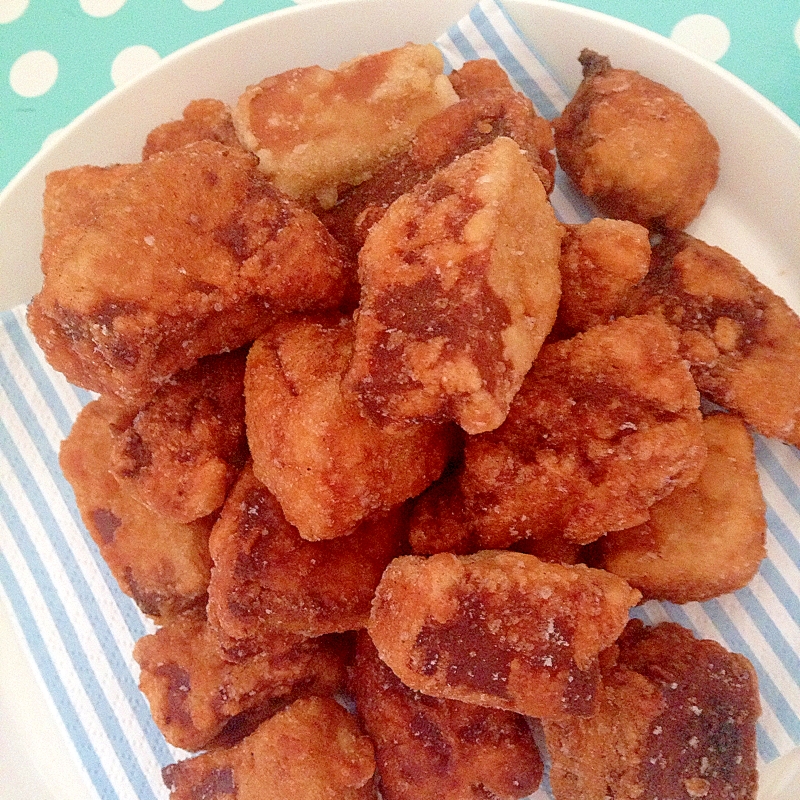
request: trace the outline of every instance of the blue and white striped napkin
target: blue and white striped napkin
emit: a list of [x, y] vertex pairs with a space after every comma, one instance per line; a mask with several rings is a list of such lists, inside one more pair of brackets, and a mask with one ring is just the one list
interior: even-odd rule
[[[131, 655], [135, 641], [152, 628], [130, 600], [120, 592], [80, 521], [71, 490], [58, 468], [57, 451], [80, 408], [91, 399], [89, 393], [71, 386], [48, 366], [26, 327], [23, 307], [0, 314], [0, 591], [24, 640], [96, 797], [105, 800], [162, 800], [167, 797], [159, 769], [184, 755], [166, 743], [150, 718], [147, 704], [137, 687], [137, 669]], [[674, 620], [749, 657], [758, 672], [764, 707], [757, 734], [760, 761], [767, 764], [800, 744], [800, 454], [796, 449], [757, 436], [756, 443], [761, 482], [768, 507], [767, 559], [748, 588], [706, 603], [680, 606], [650, 602], [636, 612], [647, 621]], [[483, 0], [470, 14], [452, 27], [438, 42], [450, 66], [457, 69], [465, 60], [486, 56], [496, 58], [548, 119], [558, 114], [569, 99], [554, 77], [532, 51], [513, 22], [494, 0]], [[551, 200], [563, 222], [587, 220], [592, 214], [560, 174]], [[539, 800], [550, 797], [546, 785], [534, 797]]]

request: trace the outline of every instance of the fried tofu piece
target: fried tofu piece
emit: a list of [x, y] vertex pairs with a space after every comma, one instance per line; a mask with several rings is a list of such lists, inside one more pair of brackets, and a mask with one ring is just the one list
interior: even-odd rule
[[555, 319], [560, 292], [558, 264], [563, 227], [556, 219], [540, 182], [516, 142], [501, 136], [492, 143], [463, 156], [394, 202], [380, 221], [372, 227], [358, 259], [362, 293], [356, 320], [355, 349], [346, 382], [356, 391], [366, 414], [377, 421], [430, 420], [455, 420], [468, 434], [491, 430], [502, 424], [512, 400]]
[[626, 304], [626, 313], [657, 313], [678, 330], [682, 355], [689, 363], [693, 377], [702, 394], [723, 407], [737, 413], [762, 434], [800, 447], [800, 319], [787, 303], [758, 281], [739, 260], [722, 250], [686, 234], [671, 233], [664, 236], [653, 251], [652, 268], [646, 279], [635, 289]]
[[499, 430], [467, 440], [459, 481], [471, 534], [480, 547], [506, 547], [521, 539], [560, 535], [581, 545], [594, 541], [608, 531], [626, 529], [649, 519], [649, 508], [676, 488], [696, 480], [706, 457], [699, 396], [670, 327], [654, 316], [641, 316], [597, 326], [571, 339], [544, 346], [515, 401], [508, 419]]
[[294, 69], [265, 79], [247, 89], [233, 108], [233, 119], [240, 142], [259, 157], [259, 167], [281, 191], [296, 199], [315, 202], [324, 208], [334, 205], [341, 185], [358, 185], [390, 158], [406, 148], [420, 123], [457, 100], [457, 96], [443, 71], [443, 59], [436, 46], [408, 44], [403, 47], [353, 58], [332, 71], [316, 66]]
[[163, 123], [150, 132], [147, 136], [142, 153], [143, 160], [161, 152], [176, 150], [188, 144], [208, 140], [232, 147], [242, 147], [239, 143], [233, 123], [230, 108], [220, 100], [208, 98], [191, 101], [183, 111], [182, 119]]
[[341, 651], [325, 638], [307, 639], [285, 634], [275, 634], [263, 650], [235, 663], [225, 659], [219, 649], [217, 637], [202, 614], [185, 614], [171, 619], [155, 632], [138, 639], [133, 655], [140, 667], [139, 687], [148, 700], [153, 718], [169, 743], [186, 750], [195, 751], [209, 747], [229, 727], [235, 727], [240, 715], [257, 711], [268, 715], [296, 696], [313, 694], [332, 695], [345, 685], [345, 667]]
[[[97, 168], [77, 167], [52, 177], [45, 195], [45, 219], [60, 226], [47, 232], [48, 243], [43, 252], [45, 281], [28, 310], [28, 324], [51, 364], [72, 382], [100, 393], [114, 393], [128, 403], [145, 402], [172, 374], [192, 366], [201, 357], [234, 349], [254, 339], [285, 313], [307, 309], [336, 307], [343, 295], [343, 278], [348, 268], [340, 247], [312, 213], [281, 196], [257, 170], [254, 156], [207, 140], [153, 156], [140, 164], [114, 168], [99, 181], [101, 189], [94, 200], [78, 203], [74, 219], [69, 211], [70, 181], [78, 182], [77, 195], [88, 196]], [[56, 214], [47, 210], [54, 201], [60, 204]]]
[[375, 764], [373, 747], [368, 738], [361, 733], [354, 718], [335, 701], [325, 696], [300, 699], [259, 726], [256, 731], [231, 748], [214, 750], [168, 766], [162, 772], [171, 800], [223, 800], [234, 797], [238, 800], [319, 800], [324, 797], [339, 800], [375, 800], [376, 794], [373, 779]]
[[591, 719], [544, 721], [546, 743], [552, 759], [550, 778], [555, 800], [636, 800], [647, 797], [717, 800], [754, 800], [757, 790], [756, 723], [760, 710], [756, 673], [745, 657], [728, 651], [712, 640], [696, 640], [690, 632], [671, 622], [647, 629], [636, 619], [630, 622], [619, 641], [619, 664], [606, 674], [597, 713]]
[[347, 536], [318, 542], [305, 541], [286, 519], [276, 498], [254, 476], [251, 467], [247, 465], [234, 487], [211, 534], [210, 549], [214, 564], [209, 591], [209, 616], [213, 624], [229, 637], [244, 642], [272, 636], [274, 631], [312, 636], [357, 629], [366, 626], [373, 594], [384, 568], [399, 551], [402, 539], [402, 513], [395, 511], [366, 520]]
[[667, 600], [676, 603], [703, 601], [743, 587], [753, 578], [766, 554], [765, 545], [766, 531], [765, 504], [760, 487], [751, 435], [740, 418], [725, 414], [715, 414], [705, 418], [702, 430], [709, 454], [697, 481], [674, 492], [650, 508], [650, 521], [634, 528], [609, 534], [598, 541], [600, 553], [599, 566], [624, 578], [648, 599]]
[[157, 514], [182, 522], [190, 522], [215, 512], [222, 506], [229, 489], [247, 459], [247, 445], [245, 432], [244, 377], [246, 349], [231, 353], [205, 357], [191, 369], [180, 373], [159, 389], [154, 397], [135, 413], [129, 423], [111, 426], [114, 442], [110, 470], [122, 486], [132, 491], [140, 501]]
[[599, 677], [598, 654], [613, 643], [627, 624], [629, 609], [638, 602], [641, 594], [615, 575], [581, 565], [572, 566], [544, 563], [532, 555], [502, 551], [482, 551], [468, 557], [442, 553], [430, 557], [406, 556], [395, 559], [386, 570], [377, 589], [368, 629], [382, 659], [407, 686], [426, 694], [544, 718], [560, 718], [573, 715], [586, 716], [593, 712]]
[[525, 797], [538, 789], [544, 766], [530, 728], [522, 716], [506, 711], [424, 695], [405, 686], [381, 660], [369, 636], [360, 632], [350, 682], [358, 717], [374, 744], [381, 796], [387, 800], [484, 800], [488, 797], [505, 800]]
[[719, 146], [704, 119], [676, 92], [632, 70], [613, 68], [607, 58], [585, 48], [580, 55], [584, 78], [577, 91], [560, 116], [553, 123], [558, 160], [567, 175], [607, 216], [634, 221], [648, 228], [683, 229], [696, 217], [716, 183], [719, 170]]
[[553, 153], [554, 141], [549, 123], [538, 115], [529, 99], [508, 87], [476, 92], [445, 109], [419, 126], [409, 148], [392, 159], [370, 178], [357, 186], [344, 192], [335, 206], [321, 213], [320, 217], [334, 237], [343, 244], [350, 255], [356, 257], [371, 227], [382, 218], [391, 203], [420, 183], [430, 180], [437, 171], [467, 153], [485, 146], [501, 136], [513, 139], [524, 153], [548, 194], [553, 188], [556, 163]]
[[190, 609], [202, 607], [206, 601], [211, 565], [208, 542], [213, 519], [207, 517], [188, 523], [180, 523], [157, 514], [145, 507], [128, 488], [120, 485], [109, 470], [112, 458], [113, 440], [109, 420], [116, 419], [117, 405], [105, 397], [90, 403], [81, 411], [60, 449], [59, 460], [63, 474], [73, 488], [82, 520], [122, 591], [131, 597], [145, 614], [162, 619]]
[[647, 229], [630, 221], [595, 218], [584, 224], [568, 226], [561, 247], [560, 267], [562, 282], [562, 291], [556, 326], [573, 334], [610, 321], [617, 314], [630, 292], [646, 275], [650, 266], [651, 248]]
[[351, 318], [337, 316], [324, 318], [295, 317], [277, 325], [253, 344], [248, 357], [245, 383], [247, 428], [254, 473], [279, 500], [285, 516], [303, 538], [316, 541], [350, 534], [355, 526], [375, 512], [385, 511], [420, 493], [441, 474], [451, 451], [453, 435], [451, 427], [428, 423], [383, 427], [361, 416], [356, 395], [341, 383], [352, 355], [354, 332]]

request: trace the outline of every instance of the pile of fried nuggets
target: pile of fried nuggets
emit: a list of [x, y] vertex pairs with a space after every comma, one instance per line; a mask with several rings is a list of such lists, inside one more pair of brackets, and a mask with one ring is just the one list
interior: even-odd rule
[[[213, 99], [191, 102], [181, 119], [150, 132], [141, 163], [69, 169], [49, 175], [45, 197], [44, 286], [29, 308], [29, 325], [54, 368], [100, 396], [83, 410], [61, 450], [61, 463], [87, 527], [121, 587], [159, 627], [136, 644], [142, 689], [168, 742], [197, 754], [163, 770], [172, 798], [375, 798], [407, 800], [525, 797], [539, 786], [543, 767], [530, 722], [541, 720], [556, 799], [755, 798], [758, 689], [750, 662], [671, 623], [648, 627], [628, 616], [642, 599], [704, 600], [746, 585], [764, 556], [765, 514], [748, 427], [800, 446], [800, 320], [732, 256], [683, 232], [717, 180], [719, 147], [702, 119], [675, 93], [588, 50], [580, 55], [585, 80], [559, 119], [543, 121], [495, 63], [480, 59], [445, 77], [436, 47], [409, 45], [328, 69], [294, 69], [248, 88], [233, 108]], [[603, 215], [581, 225], [560, 224], [548, 201], [557, 162]]]

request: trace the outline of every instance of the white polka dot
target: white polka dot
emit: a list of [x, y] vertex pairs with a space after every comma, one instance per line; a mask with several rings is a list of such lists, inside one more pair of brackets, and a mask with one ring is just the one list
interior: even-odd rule
[[0, 23], [9, 23], [19, 18], [26, 10], [29, 4], [29, 0], [0, 0]]
[[110, 16], [117, 12], [125, 4], [126, 0], [80, 0], [81, 9], [88, 15], [94, 17], [105, 17]]
[[9, 75], [9, 81], [12, 89], [18, 94], [24, 97], [35, 97], [45, 94], [54, 84], [58, 75], [58, 63], [55, 57], [47, 51], [36, 50], [26, 53], [19, 57], [12, 66]]
[[151, 47], [144, 45], [135, 45], [124, 49], [115, 57], [111, 69], [111, 77], [115, 87], [126, 83], [154, 65], [160, 60], [159, 54]]
[[183, 0], [183, 3], [190, 9], [194, 11], [208, 11], [218, 7], [225, 1], [223, 0]]
[[712, 15], [704, 14], [695, 14], [686, 17], [678, 22], [673, 29], [670, 38], [674, 41], [690, 50], [696, 54], [716, 62], [724, 55], [730, 46], [730, 34], [728, 28], [722, 20]]

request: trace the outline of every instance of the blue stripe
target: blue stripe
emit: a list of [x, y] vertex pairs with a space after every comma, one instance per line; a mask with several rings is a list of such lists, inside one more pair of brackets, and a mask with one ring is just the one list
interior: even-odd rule
[[69, 736], [74, 744], [91, 781], [101, 798], [111, 800], [118, 797], [110, 781], [64, 685], [51, 657], [47, 646], [42, 637], [37, 621], [34, 617], [14, 574], [0, 549], [0, 580], [13, 611], [24, 633], [28, 649], [45, 684], [53, 700]]
[[457, 24], [455, 24], [448, 30], [447, 35], [456, 49], [457, 49], [465, 61], [474, 60], [480, 58], [477, 51], [469, 41]]
[[[0, 355], [0, 387], [4, 389], [12, 405], [34, 444], [75, 524], [81, 532], [85, 529], [74, 501], [74, 495], [58, 464], [57, 455], [50, 445], [46, 435], [19, 388], [4, 359]], [[141, 618], [130, 599], [119, 590], [117, 583], [94, 543], [86, 532], [86, 537], [89, 542], [89, 550], [133, 638], [140, 638], [145, 632]], [[65, 554], [71, 559], [72, 554], [68, 545], [62, 545], [58, 549], [62, 560], [66, 565]], [[52, 535], [60, 532], [58, 525], [46, 529], [51, 532], [51, 538], [54, 544], [61, 544], [62, 537], [57, 538]], [[75, 574], [81, 573], [79, 568], [75, 565]], [[91, 595], [91, 590], [86, 589], [82, 596], [87, 592]]]
[[800, 544], [793, 530], [789, 527], [768, 503], [766, 514], [767, 525], [770, 533], [785, 551], [794, 564], [800, 567]]
[[[497, 59], [522, 90], [533, 102], [540, 114], [547, 119], [552, 119], [560, 114], [552, 101], [536, 82], [535, 82], [502, 40], [483, 11], [479, 6], [475, 6], [469, 16], [497, 57]], [[507, 20], [509, 16], [500, 8]], [[532, 51], [528, 44], [528, 49]]]
[[[139, 798], [154, 797], [134, 751], [100, 684], [48, 573], [19, 518], [15, 514], [7, 521], [12, 534], [34, 575], [55, 620], [65, 646], [88, 695], [91, 699], [107, 733], [116, 746], [129, 778], [139, 792]], [[98, 640], [127, 700], [159, 763], [163, 765], [171, 760], [165, 744], [153, 721], [146, 703], [110, 631], [108, 624], [71, 550], [60, 535], [51, 537], [53, 544], [83, 606], [98, 635]], [[47, 531], [60, 534], [60, 530], [48, 504], [24, 461], [20, 456], [4, 425], [0, 421], [0, 446], [22, 484], [42, 526]], [[11, 516], [11, 502], [4, 490], [0, 489], [0, 507]]]
[[[757, 435], [754, 437], [755, 443], [755, 452], [758, 461], [795, 511], [800, 515], [800, 490], [786, 470], [773, 453], [763, 437]], [[796, 457], [796, 451], [793, 451], [792, 455]]]

